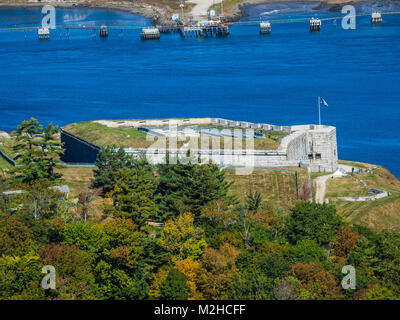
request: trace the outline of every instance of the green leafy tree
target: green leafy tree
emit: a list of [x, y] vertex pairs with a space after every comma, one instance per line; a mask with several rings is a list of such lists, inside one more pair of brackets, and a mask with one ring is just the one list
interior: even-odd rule
[[30, 184], [24, 185], [25, 192], [20, 196], [21, 200], [22, 208], [19, 210], [26, 214], [31, 214], [35, 220], [39, 220], [44, 218], [48, 218], [57, 214], [57, 207], [61, 202], [62, 194], [58, 191], [50, 187], [50, 182], [45, 179], [39, 179], [30, 182]]
[[81, 250], [74, 246], [68, 245], [61, 246], [56, 244], [50, 244], [41, 251], [40, 255], [45, 264], [54, 266], [56, 270], [56, 288], [57, 294], [60, 299], [91, 299], [95, 298], [94, 285], [94, 275], [92, 269], [92, 264], [94, 259], [94, 255]]
[[81, 221], [74, 223], [68, 224], [65, 230], [63, 235], [65, 244], [74, 245], [83, 250], [87, 252], [91, 252], [95, 253], [98, 252], [100, 247], [103, 240], [103, 236], [101, 228], [99, 226], [86, 222]]
[[23, 223], [19, 217], [7, 214], [1, 213], [0, 211], [0, 256], [4, 254], [5, 255], [21, 256], [29, 253], [33, 253], [37, 251], [38, 246], [34, 240], [34, 233]]
[[259, 209], [262, 202], [262, 197], [260, 192], [258, 191], [253, 192], [251, 189], [250, 190], [246, 197], [246, 206], [248, 210], [256, 214]]
[[293, 265], [292, 265], [288, 273], [288, 276], [292, 276], [300, 281], [297, 294], [299, 299], [310, 300], [336, 300], [342, 298], [339, 285], [338, 283], [332, 274], [322, 268], [318, 263], [312, 262], [305, 264], [299, 262]]
[[187, 300], [189, 293], [189, 287], [187, 283], [187, 280], [185, 275], [179, 271], [175, 269], [171, 269], [168, 274], [167, 279], [162, 283], [161, 294], [160, 299], [165, 300]]
[[170, 254], [172, 262], [176, 262], [188, 258], [196, 261], [201, 256], [202, 252], [206, 247], [207, 245], [203, 237], [203, 231], [201, 228], [194, 226], [194, 215], [190, 213], [187, 213], [180, 215], [175, 219], [169, 219], [165, 224], [160, 239], [160, 247]]
[[326, 261], [326, 252], [317, 244], [315, 240], [308, 240], [307, 239], [298, 241], [296, 245], [290, 246], [287, 251], [286, 256], [291, 265], [297, 262], [307, 263], [312, 262], [316, 262], [321, 263]]
[[2, 255], [0, 258], [0, 299], [12, 299], [17, 298], [31, 285], [35, 287], [39, 285], [43, 275], [41, 271], [43, 264], [40, 260], [39, 256], [35, 255], [27, 254], [28, 255], [16, 256]]
[[227, 194], [230, 184], [225, 181], [225, 172], [220, 170], [217, 165], [211, 164], [204, 165], [190, 164], [163, 164], [158, 166], [158, 170], [160, 177], [160, 181], [158, 191], [161, 196], [160, 207], [162, 214], [161, 219], [165, 219], [170, 217], [175, 216], [183, 211], [188, 211], [193, 212], [195, 216], [199, 216], [202, 210], [210, 201], [228, 198]]
[[51, 181], [56, 181], [61, 178], [61, 174], [55, 172], [55, 169], [63, 167], [59, 163], [59, 157], [63, 152], [62, 145], [57, 136], [58, 128], [50, 123], [43, 131], [43, 126], [39, 124], [38, 120], [32, 118], [28, 121], [24, 121], [18, 126], [17, 130], [11, 134], [16, 137], [16, 142], [13, 148], [16, 154], [15, 159], [19, 165], [10, 171], [17, 174], [14, 179], [17, 182], [30, 183], [39, 179], [45, 179]]
[[293, 243], [304, 239], [315, 240], [320, 245], [325, 245], [334, 239], [337, 233], [340, 229], [343, 223], [340, 217], [336, 213], [334, 205], [311, 203], [303, 201], [297, 203], [294, 208], [291, 209], [291, 213], [287, 221], [287, 238]]
[[399, 298], [389, 289], [384, 287], [378, 286], [372, 287], [374, 288], [369, 289], [365, 295], [364, 300], [399, 300]]
[[110, 219], [102, 225], [102, 240], [98, 245], [98, 261], [95, 268], [96, 285], [102, 298], [111, 299], [142, 299], [146, 297], [148, 289], [146, 283], [148, 273], [141, 263], [143, 250], [146, 246], [144, 233], [140, 232], [131, 219], [123, 218]]
[[154, 177], [151, 171], [139, 168], [140, 169], [124, 169], [119, 171], [119, 178], [116, 183], [114, 189], [109, 193], [109, 197], [113, 200], [113, 206], [109, 209], [115, 217], [126, 217], [131, 219], [140, 227], [144, 226], [147, 220], [156, 216], [157, 214], [156, 198], [155, 193], [157, 189], [158, 179]]
[[105, 194], [112, 191], [119, 177], [118, 172], [122, 169], [130, 169], [141, 168], [150, 171], [152, 170], [152, 166], [147, 162], [146, 158], [142, 155], [135, 157], [126, 153], [122, 147], [118, 149], [115, 145], [101, 148], [99, 152], [95, 163], [96, 169], [93, 170], [94, 176], [92, 183], [92, 188], [100, 188], [103, 192]]

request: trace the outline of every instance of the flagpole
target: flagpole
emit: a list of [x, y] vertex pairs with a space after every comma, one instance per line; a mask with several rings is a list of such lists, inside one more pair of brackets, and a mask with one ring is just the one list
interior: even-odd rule
[[321, 125], [321, 121], [320, 106], [320, 98], [318, 95], [318, 104], [319, 118], [319, 125]]

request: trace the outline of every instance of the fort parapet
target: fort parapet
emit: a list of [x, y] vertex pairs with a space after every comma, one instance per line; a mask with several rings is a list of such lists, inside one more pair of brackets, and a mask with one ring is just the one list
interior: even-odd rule
[[[192, 155], [200, 156], [202, 160], [211, 161], [223, 166], [246, 166], [250, 160], [252, 166], [261, 168], [303, 166], [309, 166], [313, 172], [335, 172], [338, 167], [338, 157], [336, 133], [336, 127], [324, 125], [307, 125], [279, 126], [268, 124], [229, 120], [218, 118], [191, 118], [187, 119], [167, 119], [114, 121], [110, 120], [99, 120], [94, 122], [113, 128], [124, 127], [148, 127], [152, 128], [170, 126], [210, 125], [228, 127], [232, 129], [260, 129], [268, 131], [284, 132], [288, 134], [281, 140], [277, 150], [257, 150], [248, 148], [239, 150], [235, 149], [230, 150], [218, 149], [190, 149]], [[99, 147], [69, 132], [62, 130], [61, 137], [66, 151], [62, 160], [68, 163], [93, 163]], [[145, 153], [150, 162], [157, 163], [163, 162], [167, 153], [184, 157], [188, 150], [184, 148], [169, 149], [152, 146], [147, 148], [125, 148], [126, 152], [132, 154]]]

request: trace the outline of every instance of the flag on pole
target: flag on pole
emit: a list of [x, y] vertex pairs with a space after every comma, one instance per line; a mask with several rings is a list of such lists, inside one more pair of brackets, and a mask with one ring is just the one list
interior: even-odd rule
[[328, 104], [321, 96], [320, 100], [320, 104], [321, 103], [326, 106], [328, 106]]

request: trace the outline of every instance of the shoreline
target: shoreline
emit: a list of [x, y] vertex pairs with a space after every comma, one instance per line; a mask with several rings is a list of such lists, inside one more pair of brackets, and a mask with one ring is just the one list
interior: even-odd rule
[[0, 2], [0, 10], [14, 9], [23, 8], [21, 9], [40, 8], [46, 5], [51, 5], [57, 8], [64, 9], [99, 9], [120, 11], [127, 12], [145, 17], [146, 18], [150, 19], [152, 25], [165, 21], [168, 14], [168, 11], [164, 8], [152, 5], [138, 4], [126, 1], [110, 2], [101, 1], [97, 2], [90, 2], [86, 1], [82, 2], [72, 2], [74, 3], [62, 2], [64, 3], [50, 1], [42, 2], [26, 2], [22, 1], [17, 3], [4, 2]]
[[[88, 0], [72, 2], [46, 1], [47, 2], [32, 2], [28, 1], [21, 1], [17, 2], [5, 1], [0, 2], [0, 10], [19, 8], [31, 8], [42, 7], [45, 5], [51, 5], [57, 8], [70, 9], [88, 8], [91, 9], [103, 9], [118, 10], [143, 16], [150, 19], [152, 25], [163, 24], [169, 25], [172, 22], [169, 18], [173, 11], [169, 8], [155, 5], [151, 5], [143, 2], [114, 1], [106, 1], [100, 0], [92, 1]], [[292, 0], [244, 0], [241, 2], [237, 3], [232, 6], [225, 8], [223, 20], [227, 22], [234, 22], [248, 16], [246, 8], [263, 4], [299, 2], [315, 2], [316, 5], [314, 9], [317, 10], [331, 6], [330, 11], [336, 11], [344, 4], [352, 4], [368, 0], [325, 0], [327, 1], [313, 0], [300, 1]]]

